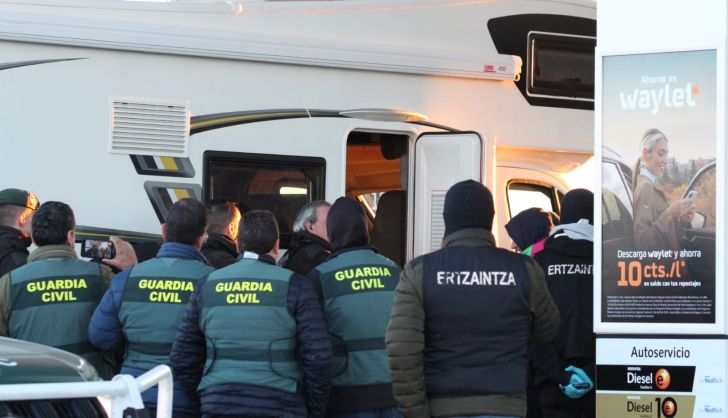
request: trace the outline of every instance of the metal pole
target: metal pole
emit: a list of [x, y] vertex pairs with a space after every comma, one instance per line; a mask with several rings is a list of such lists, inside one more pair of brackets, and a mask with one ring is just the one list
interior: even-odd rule
[[165, 365], [159, 365], [136, 378], [139, 387], [139, 391], [142, 392], [157, 384], [158, 382], [157, 418], [172, 418], [173, 396], [173, 379], [171, 369]]
[[128, 391], [126, 383], [116, 381], [110, 381], [108, 382], [89, 382], [67, 383], [20, 384], [2, 385], [0, 392], [0, 401], [27, 400], [59, 399], [68, 398], [84, 398], [108, 395], [115, 397], [125, 396]]

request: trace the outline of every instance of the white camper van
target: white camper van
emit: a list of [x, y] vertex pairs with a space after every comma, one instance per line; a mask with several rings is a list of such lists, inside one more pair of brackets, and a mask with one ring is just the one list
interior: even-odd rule
[[119, 233], [128, 239], [158, 239], [159, 226], [172, 202], [189, 195], [207, 201], [216, 198], [235, 200], [244, 209], [271, 209], [280, 221], [284, 249], [296, 211], [307, 201], [351, 195], [369, 209], [373, 242], [399, 263], [438, 247], [444, 230], [441, 213], [445, 192], [454, 182], [471, 177], [493, 189], [497, 205], [496, 236], [501, 247], [511, 244], [502, 226], [518, 211], [535, 205], [559, 212], [559, 197], [570, 188], [563, 176], [592, 156], [593, 142], [594, 52], [596, 30], [595, 1], [457, 0], [229, 1], [154, 2], [107, 0], [0, 0], [0, 186], [32, 189], [42, 201], [63, 200], [74, 208], [79, 225], [78, 238]]

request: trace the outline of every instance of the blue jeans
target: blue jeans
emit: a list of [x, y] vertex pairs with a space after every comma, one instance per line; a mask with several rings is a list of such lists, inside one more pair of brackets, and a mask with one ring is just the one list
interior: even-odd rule
[[354, 412], [327, 412], [327, 418], [402, 418], [402, 415], [397, 408], [385, 408], [383, 409], [366, 411]]

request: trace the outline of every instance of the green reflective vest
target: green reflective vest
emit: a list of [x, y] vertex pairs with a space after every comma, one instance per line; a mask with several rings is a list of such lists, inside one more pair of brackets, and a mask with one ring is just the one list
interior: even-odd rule
[[212, 267], [198, 260], [169, 257], [159, 257], [141, 263], [133, 268], [128, 276], [119, 313], [119, 319], [127, 340], [127, 350], [123, 366], [145, 370], [150, 369], [158, 365], [169, 363], [169, 356], [178, 326], [184, 315], [189, 298], [193, 291], [195, 283], [213, 271]]
[[394, 262], [368, 249], [345, 252], [317, 266], [323, 297], [324, 319], [331, 337], [334, 356], [334, 373], [333, 386], [354, 386], [390, 383], [391, 379], [384, 340], [394, 298], [394, 290], [398, 282], [401, 270]]
[[296, 323], [287, 306], [288, 290], [292, 271], [255, 259], [243, 259], [210, 275], [203, 285], [200, 297], [200, 326], [206, 338], [207, 346], [207, 357], [203, 376], [198, 391], [218, 384], [235, 383], [264, 386], [294, 394], [303, 376], [296, 358]]
[[91, 317], [105, 290], [101, 265], [72, 258], [58, 258], [37, 259], [10, 272], [11, 298], [11, 308], [8, 329], [10, 337], [42, 344], [50, 346], [80, 355], [86, 359], [102, 374], [106, 368], [102, 359], [101, 351], [92, 346], [88, 338], [88, 328]]

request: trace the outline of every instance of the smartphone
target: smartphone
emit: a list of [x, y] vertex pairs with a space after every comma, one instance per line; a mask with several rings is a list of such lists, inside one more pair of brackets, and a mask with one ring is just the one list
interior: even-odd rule
[[113, 242], [102, 240], [87, 240], [82, 240], [81, 247], [81, 256], [89, 258], [104, 259], [113, 259], [116, 254]]
[[692, 190], [688, 192], [686, 196], [686, 199], [693, 200], [696, 196], [698, 192], [696, 190]]

